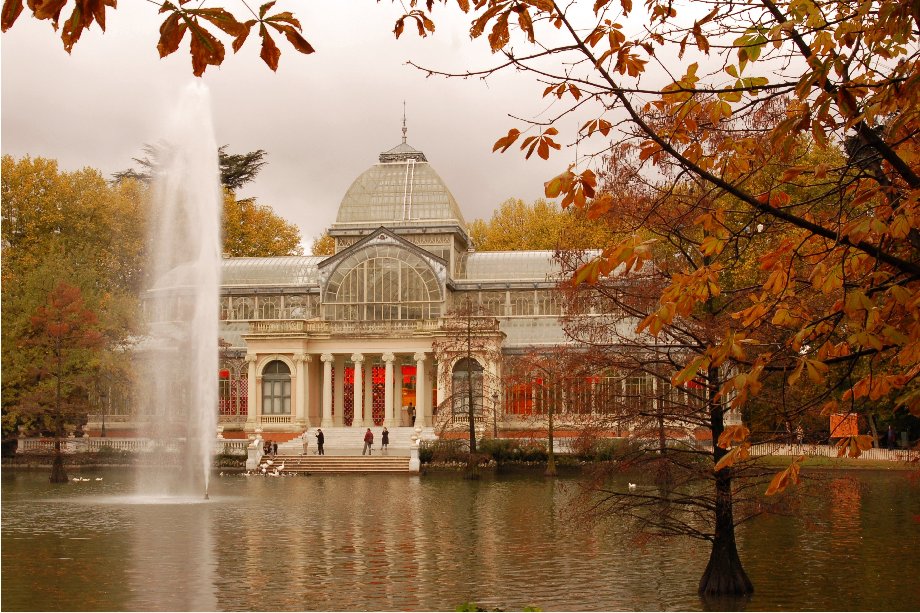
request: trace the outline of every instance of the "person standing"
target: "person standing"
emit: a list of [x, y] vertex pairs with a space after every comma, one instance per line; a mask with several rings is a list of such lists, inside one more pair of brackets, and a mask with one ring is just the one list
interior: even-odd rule
[[320, 428], [317, 428], [316, 434], [317, 444], [317, 455], [324, 455], [324, 434]]
[[411, 421], [411, 426], [413, 426], [414, 427], [416, 419], [416, 411], [414, 405], [410, 402], [408, 409], [409, 416]]
[[387, 450], [389, 442], [389, 434], [388, 429], [384, 426], [381, 437], [381, 448], [384, 452]]
[[894, 449], [896, 441], [896, 434], [893, 428], [889, 423], [887, 434], [887, 445], [888, 449]]
[[362, 451], [362, 455], [372, 455], [373, 436], [372, 432], [370, 428], [368, 428], [364, 436], [364, 446]]
[[277, 442], [273, 442], [272, 445], [272, 455], [273, 457], [277, 456], [278, 449], [278, 445]]

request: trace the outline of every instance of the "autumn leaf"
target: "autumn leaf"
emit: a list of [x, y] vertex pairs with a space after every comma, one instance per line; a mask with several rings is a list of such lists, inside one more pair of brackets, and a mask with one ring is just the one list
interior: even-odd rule
[[733, 465], [737, 462], [750, 458], [750, 447], [748, 443], [742, 443], [741, 445], [734, 447], [724, 454], [716, 464], [713, 469], [716, 472]]
[[746, 427], [742, 425], [730, 425], [725, 427], [718, 440], [718, 446], [726, 449], [732, 446], [736, 443], [740, 443], [746, 440], [750, 434], [750, 430]]
[[225, 50], [223, 44], [212, 34], [205, 29], [196, 20], [190, 19], [186, 21], [191, 36], [190, 49], [192, 60], [193, 72], [195, 76], [201, 76], [204, 72], [208, 65], [220, 65], [224, 58]]
[[162, 58], [176, 51], [178, 48], [187, 30], [187, 26], [180, 13], [176, 11], [172, 13], [165, 19], [160, 28], [160, 38], [157, 47], [160, 57]]
[[279, 58], [281, 53], [267, 29], [264, 25], [260, 25], [259, 33], [262, 40], [260, 56], [263, 60], [273, 71], [277, 70]]
[[507, 135], [497, 140], [493, 147], [492, 151], [494, 152], [499, 150], [503, 153], [507, 151], [514, 142], [518, 139], [521, 133], [518, 129], [510, 129]]
[[774, 476], [765, 493], [766, 495], [771, 496], [783, 492], [791, 485], [798, 485], [801, 481], [800, 476], [801, 462], [805, 460], [805, 456], [799, 456], [785, 469]]
[[837, 457], [847, 456], [853, 458], [857, 458], [861, 455], [863, 451], [869, 451], [872, 447], [872, 437], [868, 435], [853, 435], [840, 438], [836, 445], [838, 449]]
[[0, 30], [5, 33], [15, 22], [23, 10], [23, 0], [5, 0], [2, 9], [2, 18], [0, 18]]

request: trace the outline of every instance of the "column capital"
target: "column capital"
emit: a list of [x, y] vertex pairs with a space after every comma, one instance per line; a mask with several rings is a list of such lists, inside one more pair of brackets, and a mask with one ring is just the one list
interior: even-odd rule
[[352, 362], [359, 363], [364, 361], [364, 355], [360, 353], [356, 353], [351, 355], [351, 358]]
[[417, 352], [413, 355], [413, 359], [417, 361], [421, 361], [425, 360], [426, 356], [427, 355], [423, 352]]
[[245, 358], [245, 362], [249, 363], [253, 363], [257, 361], [258, 357], [256, 354], [246, 354]]
[[334, 358], [333, 354], [327, 353], [323, 353], [320, 357], [321, 361], [326, 362], [331, 362], [335, 359]]
[[387, 353], [383, 353], [381, 357], [383, 362], [389, 363], [394, 361], [395, 359], [395, 355], [391, 352], [385, 352]]
[[307, 354], [294, 354], [293, 358], [294, 362], [306, 362], [308, 363], [312, 361], [312, 356]]

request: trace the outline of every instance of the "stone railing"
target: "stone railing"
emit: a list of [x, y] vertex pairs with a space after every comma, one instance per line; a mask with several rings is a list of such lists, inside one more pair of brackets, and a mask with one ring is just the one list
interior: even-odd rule
[[[67, 454], [80, 453], [97, 453], [104, 449], [131, 453], [158, 452], [178, 452], [183, 441], [173, 439], [160, 442], [151, 439], [141, 438], [84, 437], [82, 438], [66, 438], [61, 440], [62, 452]], [[24, 454], [46, 454], [54, 451], [54, 438], [20, 438], [18, 442], [17, 453]], [[238, 455], [245, 456], [249, 441], [244, 439], [216, 439], [214, 449], [216, 454]]]
[[259, 418], [260, 423], [267, 424], [287, 424], [292, 422], [292, 415], [260, 415]]
[[351, 321], [299, 320], [261, 320], [249, 322], [249, 335], [312, 334], [346, 335], [344, 336], [382, 334], [432, 332], [441, 329], [443, 320], [429, 319], [427, 320]]

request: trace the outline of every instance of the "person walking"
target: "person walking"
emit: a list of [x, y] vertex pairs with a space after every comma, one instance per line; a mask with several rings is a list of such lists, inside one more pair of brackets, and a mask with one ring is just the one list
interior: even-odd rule
[[324, 455], [324, 434], [320, 428], [318, 428], [315, 434], [317, 441], [317, 455]]
[[382, 451], [386, 451], [388, 447], [389, 441], [389, 434], [388, 430], [385, 426], [382, 431], [381, 440], [381, 447]]
[[373, 434], [370, 428], [368, 428], [364, 436], [364, 446], [362, 451], [362, 455], [372, 455]]

